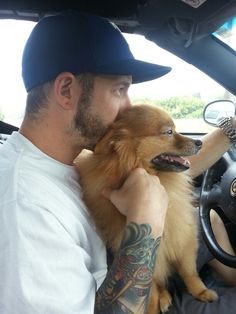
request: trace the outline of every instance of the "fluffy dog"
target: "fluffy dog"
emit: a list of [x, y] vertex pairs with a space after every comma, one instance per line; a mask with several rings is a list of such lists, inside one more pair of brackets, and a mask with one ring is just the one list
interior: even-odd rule
[[191, 179], [185, 171], [189, 168], [189, 161], [183, 157], [196, 154], [201, 147], [201, 141], [186, 137], [176, 132], [174, 124], [170, 116], [162, 109], [146, 105], [135, 106], [124, 112], [122, 116], [113, 123], [104, 137], [99, 141], [93, 153], [79, 156], [76, 166], [80, 174], [82, 188], [84, 193], [84, 199], [93, 220], [99, 233], [107, 245], [112, 248], [113, 254], [118, 251], [123, 235], [126, 224], [126, 219], [101, 193], [104, 187], [119, 188], [123, 183], [132, 169], [139, 167], [145, 168], [147, 172], [153, 175], [157, 175], [168, 194], [169, 202], [163, 234], [158, 251], [156, 265], [154, 273], [153, 284], [148, 314], [167, 311], [172, 302], [170, 293], [166, 290], [166, 280], [174, 270], [181, 276], [189, 292], [196, 298], [202, 301], [212, 301], [217, 299], [217, 294], [206, 287], [199, 277], [196, 268], [196, 257], [198, 245], [197, 234], [198, 225], [193, 206], [193, 195]]

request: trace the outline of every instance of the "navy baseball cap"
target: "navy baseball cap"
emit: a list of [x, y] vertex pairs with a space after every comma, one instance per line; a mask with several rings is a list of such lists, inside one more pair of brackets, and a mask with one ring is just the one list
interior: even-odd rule
[[98, 16], [70, 10], [57, 15], [49, 16], [42, 19], [38, 22], [32, 31], [27, 41], [23, 52], [22, 63], [22, 76], [26, 90], [29, 91], [33, 88], [54, 79], [62, 72], [69, 72], [76, 74], [88, 73], [114, 75], [131, 75], [133, 83], [137, 83], [155, 79], [169, 72], [172, 68], [138, 60], [135, 59], [130, 50], [128, 44], [118, 28], [106, 19]]

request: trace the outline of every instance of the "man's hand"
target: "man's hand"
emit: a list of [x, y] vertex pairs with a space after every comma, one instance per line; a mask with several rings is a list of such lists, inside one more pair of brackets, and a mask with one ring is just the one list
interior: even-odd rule
[[143, 168], [137, 168], [131, 172], [129, 176], [119, 190], [113, 190], [107, 189], [103, 191], [103, 195], [108, 198], [121, 213], [127, 217], [127, 224], [130, 222], [134, 222], [140, 224], [149, 224], [152, 230], [152, 234], [156, 237], [161, 235], [163, 231], [166, 212], [168, 204], [168, 196], [158, 177], [148, 174]]
[[232, 120], [232, 124], [235, 129], [236, 129], [236, 116], [234, 116]]

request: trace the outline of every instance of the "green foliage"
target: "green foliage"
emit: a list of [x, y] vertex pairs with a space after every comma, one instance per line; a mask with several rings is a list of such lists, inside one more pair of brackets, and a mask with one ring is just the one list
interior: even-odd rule
[[135, 104], [142, 103], [153, 105], [160, 107], [161, 107], [169, 113], [174, 119], [187, 118], [201, 118], [202, 116], [203, 109], [205, 105], [205, 102], [198, 97], [171, 97], [167, 99], [154, 100], [150, 100], [146, 98], [142, 99], [133, 99], [133, 103]]
[[4, 117], [4, 115], [0, 110], [0, 121], [3, 121]]

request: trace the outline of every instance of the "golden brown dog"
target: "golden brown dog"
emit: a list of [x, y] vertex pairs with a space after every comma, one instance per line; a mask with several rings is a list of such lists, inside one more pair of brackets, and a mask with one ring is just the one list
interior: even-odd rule
[[113, 123], [106, 134], [97, 145], [94, 152], [78, 158], [77, 165], [81, 180], [85, 201], [99, 233], [107, 245], [112, 248], [114, 253], [118, 251], [126, 224], [126, 219], [101, 193], [104, 187], [119, 188], [123, 183], [132, 169], [139, 167], [145, 168], [147, 172], [153, 175], [157, 175], [168, 193], [169, 201], [164, 230], [158, 252], [151, 297], [149, 307], [149, 313], [165, 312], [171, 304], [171, 295], [166, 289], [166, 280], [174, 269], [181, 276], [189, 292], [196, 298], [202, 301], [211, 301], [217, 299], [217, 295], [214, 291], [207, 289], [199, 277], [196, 268], [196, 257], [198, 245], [197, 234], [197, 220], [193, 208], [193, 191], [190, 177], [183, 171], [189, 168], [189, 162], [181, 156], [195, 155], [201, 147], [201, 141], [186, 137], [176, 132], [174, 124], [169, 115], [161, 109], [145, 105], [139, 105], [125, 111], [119, 119]]

